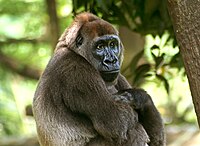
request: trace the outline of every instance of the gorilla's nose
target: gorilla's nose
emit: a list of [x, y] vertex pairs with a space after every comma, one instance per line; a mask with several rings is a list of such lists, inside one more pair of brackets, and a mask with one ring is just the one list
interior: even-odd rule
[[115, 64], [118, 60], [115, 58], [105, 58], [104, 61], [105, 64]]

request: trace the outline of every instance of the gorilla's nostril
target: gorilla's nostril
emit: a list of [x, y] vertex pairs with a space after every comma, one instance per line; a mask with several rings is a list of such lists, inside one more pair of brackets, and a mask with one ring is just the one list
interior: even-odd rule
[[117, 59], [114, 59], [112, 62], [114, 65], [117, 61]]
[[112, 59], [105, 59], [104, 62], [106, 64], [114, 64], [118, 61], [115, 57], [114, 59], [110, 58]]
[[106, 59], [104, 62], [104, 63], [109, 64], [113, 63], [112, 62], [111, 60]]

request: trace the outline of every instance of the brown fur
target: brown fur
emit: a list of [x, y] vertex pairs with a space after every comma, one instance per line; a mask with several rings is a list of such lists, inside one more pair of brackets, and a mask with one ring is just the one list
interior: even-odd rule
[[[113, 34], [117, 35], [118, 33], [109, 23], [89, 13], [82, 13], [76, 17], [72, 25], [64, 32], [59, 41], [54, 54], [48, 64], [41, 78], [35, 93], [33, 104], [33, 111], [36, 122], [39, 140], [41, 145], [46, 146], [126, 146], [145, 146], [148, 141], [148, 137], [142, 125], [138, 121], [138, 115], [130, 105], [114, 101], [113, 95], [119, 90], [131, 88], [130, 86], [123, 76], [119, 75], [116, 81], [112, 83], [105, 83], [97, 69], [93, 66], [94, 62], [91, 53], [91, 46], [95, 37], [101, 36], [107, 34]], [[75, 42], [76, 38], [80, 33], [84, 39], [83, 45], [79, 48], [76, 47]]]

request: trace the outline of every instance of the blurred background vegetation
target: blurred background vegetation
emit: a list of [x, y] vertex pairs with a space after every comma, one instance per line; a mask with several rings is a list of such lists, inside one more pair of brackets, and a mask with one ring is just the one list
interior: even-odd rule
[[[72, 22], [74, 15], [83, 11], [89, 11], [110, 22], [119, 30], [121, 38], [124, 43], [125, 50], [124, 62], [122, 72], [133, 86], [141, 87], [148, 91], [162, 115], [168, 131], [172, 135], [183, 130], [195, 131], [198, 129], [191, 96], [187, 79], [171, 23], [167, 10], [166, 0], [131, 0], [127, 1], [123, 0], [38, 0], [0, 0], [0, 141], [7, 137], [13, 136], [16, 137], [31, 137], [36, 135], [34, 119], [31, 115], [31, 105], [37, 83], [40, 76], [52, 54], [58, 38], [65, 29]], [[176, 140], [169, 136], [168, 143]]]

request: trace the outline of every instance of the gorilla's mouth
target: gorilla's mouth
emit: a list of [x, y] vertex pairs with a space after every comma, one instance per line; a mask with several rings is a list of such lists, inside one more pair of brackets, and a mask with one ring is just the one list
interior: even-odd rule
[[104, 71], [100, 72], [101, 76], [105, 82], [113, 82], [117, 77], [119, 73], [119, 70], [113, 70], [111, 71]]
[[117, 73], [117, 74], [121, 71], [118, 69], [114, 69], [116, 70], [112, 70], [100, 71], [101, 74], [107, 74], [105, 75], [109, 74], [113, 74]]

